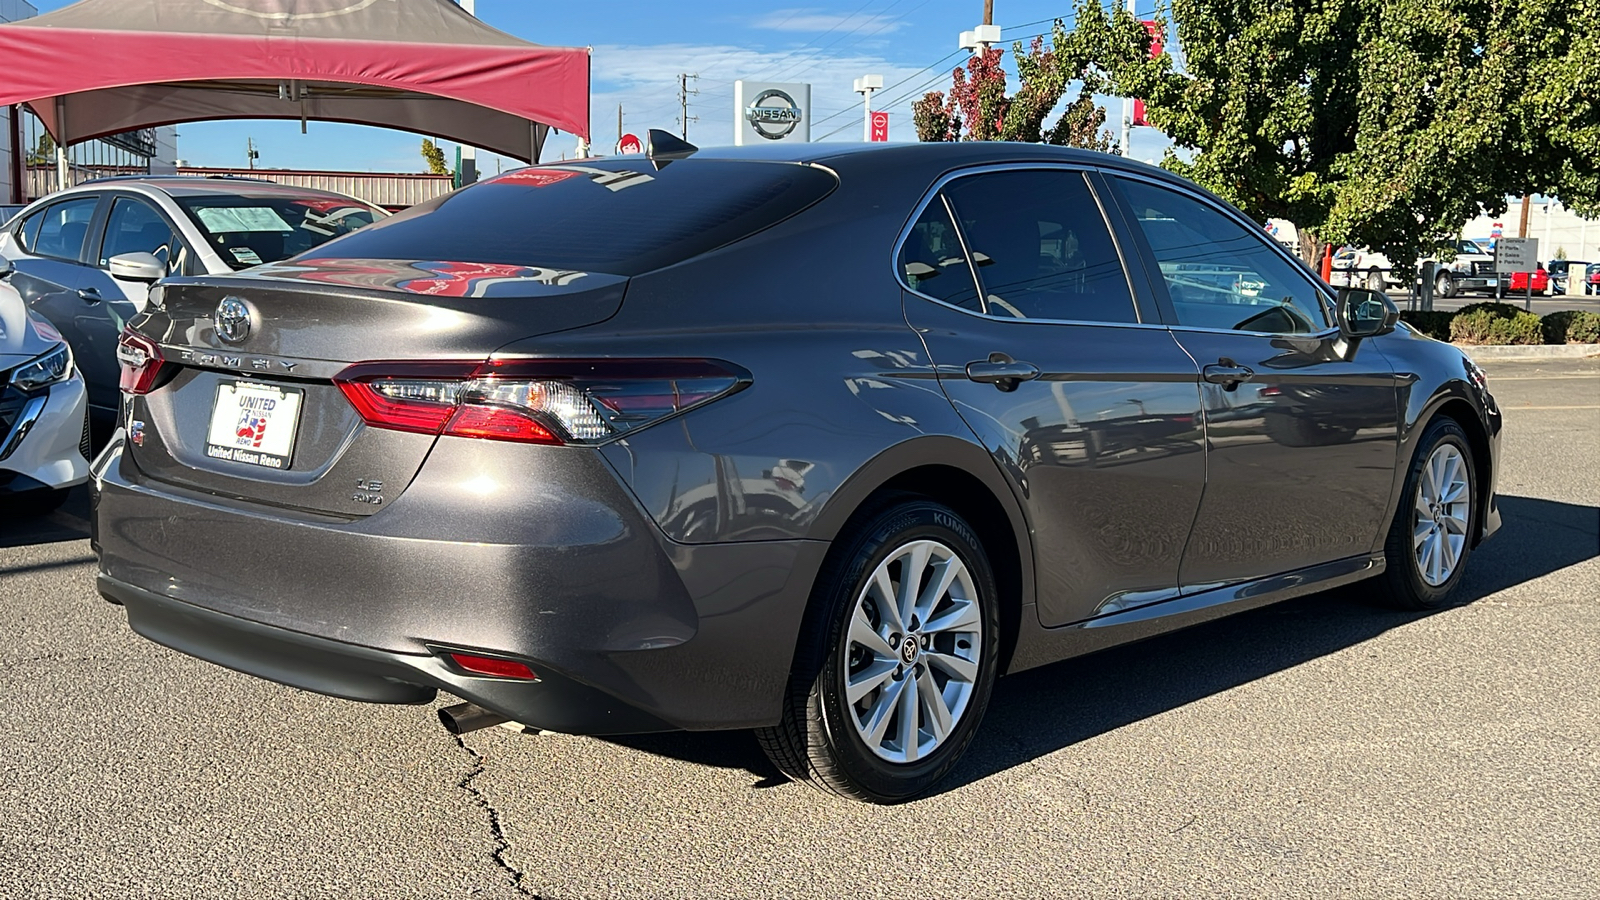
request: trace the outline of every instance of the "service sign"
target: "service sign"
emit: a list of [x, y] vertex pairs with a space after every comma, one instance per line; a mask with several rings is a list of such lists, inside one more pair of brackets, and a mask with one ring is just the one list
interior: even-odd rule
[[811, 88], [810, 84], [790, 83], [754, 82], [741, 80], [734, 83], [735, 144], [740, 146], [765, 144], [771, 142], [810, 142]]
[[1496, 259], [1495, 270], [1499, 274], [1520, 273], [1531, 273], [1538, 269], [1538, 238], [1518, 238], [1500, 237], [1496, 243], [1495, 252]]

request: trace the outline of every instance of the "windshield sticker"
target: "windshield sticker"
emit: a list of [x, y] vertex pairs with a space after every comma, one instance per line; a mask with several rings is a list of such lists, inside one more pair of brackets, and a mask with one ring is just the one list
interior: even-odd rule
[[234, 233], [291, 232], [295, 230], [271, 207], [202, 207], [195, 210], [197, 216], [208, 231], [214, 234]]
[[237, 247], [233, 248], [228, 248], [228, 252], [240, 263], [244, 265], [251, 266], [260, 265], [263, 261], [256, 251], [248, 247]]
[[611, 170], [579, 165], [564, 165], [560, 166], [545, 166], [518, 170], [489, 179], [489, 182], [512, 182], [541, 187], [556, 183], [579, 174], [589, 175], [591, 181], [614, 192], [654, 181], [653, 176], [643, 172], [631, 170]]

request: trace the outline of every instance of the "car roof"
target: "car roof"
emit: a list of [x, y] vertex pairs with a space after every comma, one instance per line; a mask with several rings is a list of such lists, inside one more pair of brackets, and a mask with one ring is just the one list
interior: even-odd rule
[[262, 179], [223, 177], [167, 175], [148, 176], [117, 176], [87, 181], [59, 193], [75, 193], [113, 188], [145, 189], [175, 197], [289, 197], [302, 198], [310, 196], [344, 199], [356, 199], [343, 194], [319, 189], [286, 185]]
[[700, 148], [689, 158], [794, 162], [824, 165], [845, 160], [859, 163], [893, 165], [902, 163], [962, 165], [1019, 161], [1049, 161], [1128, 169], [1172, 178], [1172, 174], [1155, 166], [1116, 155], [1083, 149], [1036, 143], [993, 141], [965, 141], [961, 142], [877, 143], [794, 143]]

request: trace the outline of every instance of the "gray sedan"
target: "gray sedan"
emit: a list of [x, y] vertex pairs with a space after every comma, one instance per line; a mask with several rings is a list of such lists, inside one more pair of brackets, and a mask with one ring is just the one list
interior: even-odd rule
[[1447, 604], [1475, 545], [1499, 527], [1494, 488], [1501, 417], [1481, 372], [1459, 351], [1403, 327], [1387, 298], [1361, 290], [1331, 291], [1238, 212], [1183, 179], [1120, 158], [1037, 145], [973, 144], [699, 150], [657, 132], [648, 156], [536, 166], [501, 175], [264, 268], [160, 284], [120, 345], [127, 420], [93, 470], [100, 591], [150, 640], [294, 687], [375, 703], [428, 703], [440, 689], [467, 701], [441, 713], [456, 732], [505, 720], [572, 734], [751, 728], [784, 773], [840, 795], [887, 803], [918, 796], [949, 772], [977, 729], [998, 676], [1351, 581], [1405, 609]]

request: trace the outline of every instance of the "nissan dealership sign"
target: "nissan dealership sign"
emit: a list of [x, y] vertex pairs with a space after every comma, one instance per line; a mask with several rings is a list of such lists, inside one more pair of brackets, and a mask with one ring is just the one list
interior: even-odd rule
[[739, 80], [734, 85], [735, 145], [763, 144], [776, 141], [810, 142], [811, 88], [810, 84], [754, 82]]

